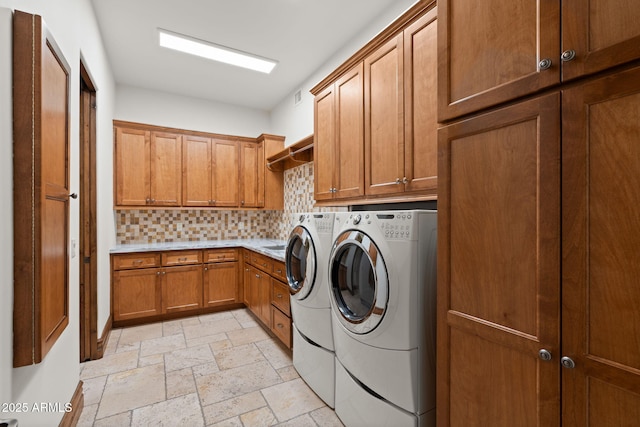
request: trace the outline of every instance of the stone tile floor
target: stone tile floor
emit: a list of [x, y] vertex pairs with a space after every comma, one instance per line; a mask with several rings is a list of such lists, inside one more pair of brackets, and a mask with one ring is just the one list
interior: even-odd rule
[[84, 407], [78, 426], [110, 427], [131, 426], [305, 426], [343, 426], [335, 413], [320, 400], [299, 376], [293, 366], [290, 354], [261, 328], [245, 309], [234, 310], [133, 327], [112, 330], [103, 359], [82, 363], [80, 377], [84, 384]]

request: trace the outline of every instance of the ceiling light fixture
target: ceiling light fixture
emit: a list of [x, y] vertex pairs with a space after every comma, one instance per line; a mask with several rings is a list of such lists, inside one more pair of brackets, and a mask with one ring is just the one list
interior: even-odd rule
[[276, 61], [264, 58], [227, 47], [196, 39], [191, 37], [161, 29], [159, 27], [159, 45], [163, 47], [206, 58], [212, 60], [245, 68], [269, 74], [277, 64]]

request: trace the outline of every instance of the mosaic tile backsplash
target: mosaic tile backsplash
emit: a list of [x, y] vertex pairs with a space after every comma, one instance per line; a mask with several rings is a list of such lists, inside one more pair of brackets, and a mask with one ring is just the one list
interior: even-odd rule
[[204, 240], [218, 240], [252, 238], [265, 238], [286, 240], [289, 234], [292, 215], [299, 212], [337, 210], [333, 208], [314, 208], [313, 162], [284, 171], [284, 211], [245, 211], [223, 210], [115, 210], [116, 234], [116, 244], [137, 244]]

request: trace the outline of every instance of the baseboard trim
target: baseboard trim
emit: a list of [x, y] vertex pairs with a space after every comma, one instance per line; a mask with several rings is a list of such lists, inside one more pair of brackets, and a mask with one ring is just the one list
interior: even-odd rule
[[105, 349], [106, 349], [112, 328], [113, 324], [113, 319], [111, 314], [107, 321], [100, 337], [97, 341], [96, 358], [95, 356], [94, 360], [103, 358], [104, 353]]
[[83, 383], [80, 379], [70, 402], [71, 404], [71, 412], [66, 412], [61, 421], [58, 427], [75, 427], [78, 422], [84, 406]]

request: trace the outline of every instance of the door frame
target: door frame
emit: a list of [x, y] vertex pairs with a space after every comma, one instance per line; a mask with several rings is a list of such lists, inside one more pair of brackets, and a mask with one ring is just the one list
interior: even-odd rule
[[80, 64], [80, 234], [80, 267], [79, 271], [80, 285], [80, 361], [99, 359], [102, 355], [98, 353], [97, 309], [97, 231], [96, 220], [97, 216], [96, 177], [96, 89], [86, 68], [81, 59]]

